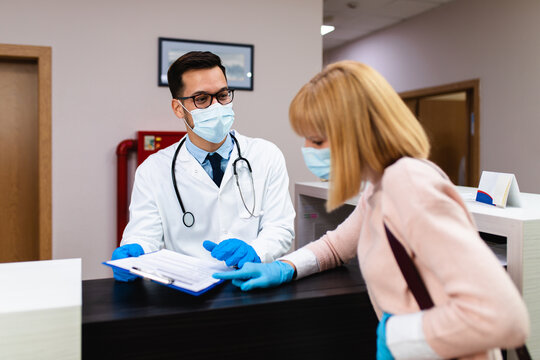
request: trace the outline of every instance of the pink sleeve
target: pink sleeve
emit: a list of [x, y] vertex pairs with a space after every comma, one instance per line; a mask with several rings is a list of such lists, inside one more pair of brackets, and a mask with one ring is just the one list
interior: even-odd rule
[[306, 248], [312, 251], [316, 256], [320, 271], [322, 271], [339, 266], [355, 257], [357, 248], [362, 221], [362, 204], [363, 194], [354, 210], [343, 223], [340, 224], [335, 230], [329, 231], [318, 240], [308, 244]]
[[[442, 285], [442, 292], [432, 295], [436, 306], [424, 312], [423, 327], [426, 341], [442, 357], [457, 357], [456, 348], [462, 354], [469, 354], [496, 347], [514, 347], [522, 344], [528, 335], [529, 323], [526, 307], [510, 278], [486, 244], [481, 240], [468, 212], [459, 195], [451, 183], [439, 177], [406, 172], [405, 176], [391, 181], [384, 186], [389, 189], [386, 208], [390, 210], [386, 220], [392, 230], [401, 225], [401, 240], [412, 250], [414, 259], [419, 269]], [[403, 191], [411, 194], [406, 198], [419, 200], [411, 202], [404, 201]], [[413, 182], [412, 175], [416, 175]]]

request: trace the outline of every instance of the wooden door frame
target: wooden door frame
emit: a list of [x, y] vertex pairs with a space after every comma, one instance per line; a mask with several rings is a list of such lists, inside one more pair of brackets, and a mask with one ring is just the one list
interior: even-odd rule
[[399, 94], [403, 100], [414, 98], [442, 95], [449, 93], [464, 91], [467, 92], [467, 98], [469, 102], [468, 107], [472, 110], [474, 118], [474, 124], [473, 135], [469, 128], [470, 150], [470, 179], [473, 184], [478, 184], [480, 176], [480, 168], [479, 164], [480, 158], [480, 151], [479, 146], [480, 138], [480, 134], [479, 130], [480, 126], [480, 103], [479, 105], [480, 97], [479, 95], [480, 79], [474, 79], [438, 86], [408, 91], [399, 93]]
[[38, 195], [39, 199], [38, 209], [39, 213], [38, 217], [39, 257], [40, 260], [52, 259], [52, 199], [51, 195], [52, 191], [51, 174], [51, 121], [52, 117], [51, 76], [51, 67], [52, 51], [51, 47], [19, 45], [0, 44], [0, 59], [35, 61], [38, 66]]

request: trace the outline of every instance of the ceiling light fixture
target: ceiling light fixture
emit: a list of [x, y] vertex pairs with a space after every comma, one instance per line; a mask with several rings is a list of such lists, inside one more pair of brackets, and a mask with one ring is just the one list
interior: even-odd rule
[[325, 35], [335, 30], [335, 27], [330, 25], [322, 25], [321, 28], [321, 35]]

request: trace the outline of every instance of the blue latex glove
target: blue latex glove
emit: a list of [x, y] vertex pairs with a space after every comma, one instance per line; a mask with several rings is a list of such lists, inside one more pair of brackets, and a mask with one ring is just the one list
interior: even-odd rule
[[219, 279], [232, 280], [233, 285], [240, 287], [242, 290], [247, 291], [256, 288], [263, 288], [277, 286], [281, 284], [292, 280], [294, 273], [294, 268], [289, 264], [279, 261], [275, 261], [271, 263], [247, 263], [239, 270], [220, 273], [214, 273], [212, 277]]
[[[145, 253], [143, 249], [139, 244], [129, 244], [121, 246], [115, 249], [112, 255], [111, 260], [115, 260], [130, 257], [137, 257]], [[123, 269], [113, 267], [113, 271], [114, 277], [117, 281], [127, 282], [135, 280], [137, 276], [132, 274], [128, 271]]]
[[239, 239], [232, 238], [223, 241], [218, 244], [207, 240], [203, 242], [203, 247], [210, 252], [213, 257], [219, 260], [225, 261], [228, 266], [236, 266], [241, 269], [245, 263], [250, 262], [258, 263], [262, 262], [252, 246]]
[[386, 337], [386, 321], [393, 315], [383, 312], [383, 315], [378, 325], [377, 330], [377, 347], [376, 360], [395, 360], [391, 353], [387, 346]]

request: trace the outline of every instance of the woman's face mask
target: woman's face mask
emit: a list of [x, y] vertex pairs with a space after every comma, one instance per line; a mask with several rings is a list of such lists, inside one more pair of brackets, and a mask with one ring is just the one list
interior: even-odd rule
[[325, 180], [329, 180], [330, 168], [330, 148], [324, 148], [318, 149], [310, 147], [302, 147], [301, 149], [306, 165], [311, 172], [316, 176], [320, 178]]
[[[204, 109], [196, 109], [190, 112], [180, 103], [183, 108], [191, 114], [193, 121], [194, 127], [192, 128], [193, 132], [202, 138], [212, 143], [218, 143], [222, 141], [229, 132], [234, 120], [234, 112], [232, 108], [232, 103], [222, 105], [217, 102]], [[189, 126], [186, 120], [186, 126]]]

